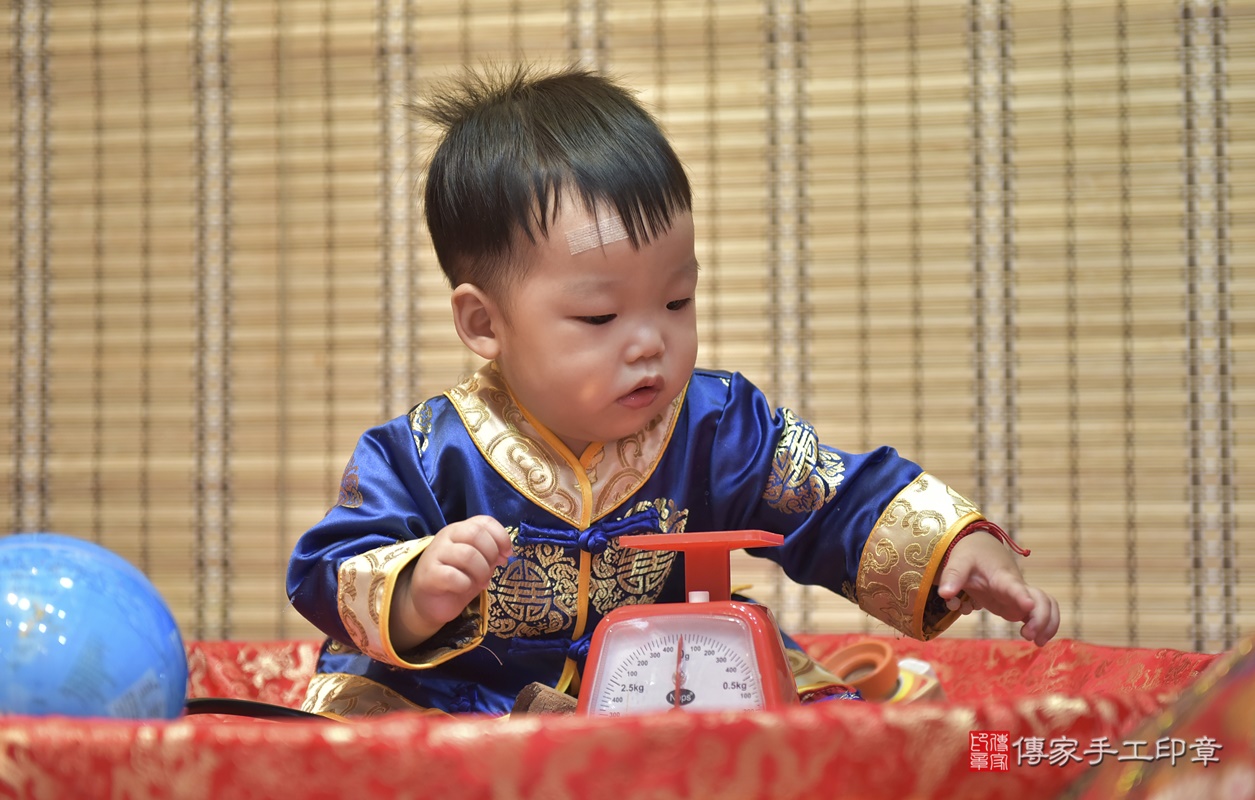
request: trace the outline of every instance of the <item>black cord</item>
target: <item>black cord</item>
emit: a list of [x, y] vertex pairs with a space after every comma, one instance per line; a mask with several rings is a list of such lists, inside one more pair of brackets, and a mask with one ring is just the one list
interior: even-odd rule
[[270, 719], [314, 719], [324, 721], [334, 721], [327, 717], [280, 705], [242, 699], [230, 698], [205, 697], [188, 699], [185, 705], [186, 715], [203, 714], [219, 714]]

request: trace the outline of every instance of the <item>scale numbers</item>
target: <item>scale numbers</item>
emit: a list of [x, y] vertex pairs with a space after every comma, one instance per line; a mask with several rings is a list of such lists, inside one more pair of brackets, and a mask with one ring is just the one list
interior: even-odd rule
[[[608, 667], [593, 706], [595, 714], [614, 716], [672, 710], [699, 711], [755, 709], [763, 707], [762, 688], [745, 635], [726, 630], [724, 636], [688, 633], [662, 633], [619, 650], [614, 660], [602, 666]], [[682, 654], [676, 650], [682, 644]]]

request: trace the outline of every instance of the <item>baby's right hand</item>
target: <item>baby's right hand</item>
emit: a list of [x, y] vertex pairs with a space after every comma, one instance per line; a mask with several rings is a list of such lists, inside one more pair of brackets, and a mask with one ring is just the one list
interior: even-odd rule
[[411, 648], [431, 637], [446, 623], [457, 617], [478, 594], [488, 587], [495, 569], [505, 564], [512, 553], [511, 541], [504, 527], [492, 517], [476, 516], [447, 526], [438, 532], [413, 565], [400, 576], [394, 593], [389, 631], [394, 649], [400, 652]]

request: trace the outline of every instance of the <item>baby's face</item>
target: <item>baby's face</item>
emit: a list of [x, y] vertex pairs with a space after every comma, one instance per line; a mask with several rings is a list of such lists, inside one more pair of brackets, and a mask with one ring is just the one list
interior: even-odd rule
[[692, 214], [677, 214], [670, 230], [636, 250], [627, 238], [616, 238], [617, 216], [603, 209], [599, 237], [596, 219], [577, 202], [567, 202], [550, 227], [548, 239], [539, 239], [528, 274], [510, 290], [508, 318], [499, 338], [501, 349], [496, 361], [518, 401], [568, 446], [577, 458], [588, 443], [615, 440], [640, 430], [675, 398], [688, 382], [698, 350], [695, 303], [698, 275]]

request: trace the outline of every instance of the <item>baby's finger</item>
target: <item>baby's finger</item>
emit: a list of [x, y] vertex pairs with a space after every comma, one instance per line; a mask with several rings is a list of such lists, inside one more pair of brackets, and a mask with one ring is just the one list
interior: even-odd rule
[[953, 561], [943, 569], [941, 579], [938, 584], [938, 595], [948, 602], [956, 598], [967, 585], [971, 570], [971, 564], [967, 562], [953, 563]]
[[1006, 620], [1014, 622], [1026, 622], [1032, 617], [1034, 609], [1038, 606], [1038, 599], [1033, 588], [1026, 584], [1018, 573], [1005, 572], [996, 576], [991, 585], [987, 605], [990, 610]]
[[1039, 589], [1034, 589], [1035, 599], [1035, 607], [1021, 630], [1022, 637], [1041, 646], [1050, 640], [1057, 631], [1059, 623], [1059, 613], [1057, 601], [1052, 597]]
[[1060, 624], [1060, 613], [1057, 601], [1052, 596], [1047, 596], [1047, 605], [1049, 609], [1049, 613], [1046, 617], [1044, 625], [1037, 632], [1034, 641], [1039, 647], [1045, 644], [1056, 635]]
[[444, 562], [432, 568], [428, 585], [431, 591], [436, 594], [459, 595], [471, 591], [475, 585], [475, 578], [459, 565]]
[[956, 611], [964, 615], [970, 614], [974, 608], [972, 599], [965, 592], [962, 592], [946, 601], [947, 610]]
[[506, 564], [509, 557], [513, 555], [513, 548], [511, 539], [507, 530], [494, 518], [485, 516], [475, 518], [481, 520], [484, 528], [491, 537], [496, 549], [497, 558], [493, 561], [497, 566]]
[[449, 581], [446, 585], [450, 586], [450, 591], [467, 591], [473, 587], [477, 589], [487, 585], [490, 579], [495, 565], [489, 562], [483, 552], [472, 544], [466, 543], [449, 549], [442, 553], [442, 561], [445, 566], [463, 574], [469, 580], [469, 584], [454, 588], [454, 581]]
[[956, 611], [963, 615], [967, 615], [977, 608], [972, 598], [966, 592], [961, 592], [957, 595], [947, 600], [946, 603], [947, 609], [953, 612]]
[[466, 520], [461, 527], [459, 540], [475, 548], [482, 556], [485, 562], [492, 567], [504, 565], [513, 551], [508, 534], [498, 521], [491, 517], [481, 515]]

